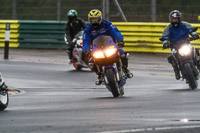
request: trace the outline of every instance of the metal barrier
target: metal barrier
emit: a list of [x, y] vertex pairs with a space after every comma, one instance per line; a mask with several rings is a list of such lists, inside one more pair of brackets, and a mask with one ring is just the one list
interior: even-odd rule
[[[170, 51], [169, 49], [163, 50], [162, 49], [162, 44], [159, 40], [159, 39], [162, 35], [162, 33], [164, 29], [169, 23], [156, 23], [148, 22], [150, 23], [139, 22], [141, 23], [129, 22], [125, 23], [123, 22], [115, 22], [112, 24], [115, 24], [121, 32], [124, 37], [125, 45], [124, 49], [128, 51], [139, 52], [161, 53], [169, 53]], [[200, 48], [200, 40], [190, 42], [197, 48]], [[200, 29], [200, 24], [191, 24], [195, 27], [199, 27]], [[198, 33], [200, 33], [199, 30]]]
[[27, 48], [65, 48], [66, 46], [64, 40], [64, 26], [66, 22], [62, 21], [19, 21], [20, 25], [19, 28], [19, 32], [20, 34], [18, 39], [19, 39], [20, 46], [18, 47]]
[[[11, 22], [11, 36], [10, 45], [11, 47], [32, 48], [66, 48], [64, 40], [64, 26], [66, 22], [64, 21], [18, 21], [6, 20], [4, 21], [0, 20], [0, 47], [3, 47], [5, 42], [5, 26], [7, 22]], [[162, 44], [159, 40], [165, 27], [169, 24], [167, 23], [137, 22], [113, 22], [114, 26], [115, 24], [121, 32], [124, 37], [125, 45], [124, 49], [131, 52], [139, 52], [162, 53], [168, 53], [170, 52], [169, 48], [168, 50], [162, 50]], [[196, 48], [200, 48], [200, 40], [195, 40], [197, 41], [192, 41], [192, 43]], [[200, 29], [200, 24], [191, 24], [195, 27], [199, 27]], [[199, 35], [200, 34], [200, 30], [198, 30]]]

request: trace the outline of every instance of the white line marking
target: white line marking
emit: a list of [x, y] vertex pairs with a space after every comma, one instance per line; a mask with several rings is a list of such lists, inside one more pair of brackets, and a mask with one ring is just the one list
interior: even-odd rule
[[109, 131], [97, 132], [100, 133], [124, 133], [135, 132], [150, 131], [163, 130], [178, 129], [186, 129], [195, 128], [199, 128], [200, 126], [200, 125], [196, 125], [192, 126], [182, 126], [168, 127], [159, 127], [155, 128], [157, 127], [153, 128], [147, 128], [135, 129], [123, 130], [113, 131]]

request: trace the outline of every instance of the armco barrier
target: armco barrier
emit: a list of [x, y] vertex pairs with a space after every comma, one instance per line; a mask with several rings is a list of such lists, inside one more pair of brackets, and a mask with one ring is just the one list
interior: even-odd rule
[[9, 47], [18, 47], [19, 45], [18, 38], [19, 34], [18, 32], [19, 24], [17, 20], [0, 20], [0, 47], [4, 47], [5, 45], [5, 33], [6, 23], [10, 23], [10, 36]]
[[[164, 29], [169, 23], [151, 23], [138, 22], [140, 23], [130, 22], [125, 23], [123, 22], [116, 22], [112, 24], [115, 24], [121, 32], [123, 34], [126, 47], [124, 49], [128, 50], [126, 51], [142, 52], [161, 53], [169, 53], [170, 51], [169, 49], [165, 50], [162, 50], [162, 44], [159, 40], [159, 39], [162, 35], [162, 33]], [[200, 40], [190, 42], [197, 48], [200, 48]], [[199, 27], [200, 29], [200, 24], [191, 24], [195, 27]], [[200, 30], [198, 30], [198, 33], [200, 33]]]
[[[0, 24], [0, 30], [1, 28], [0, 37], [0, 47], [4, 46], [5, 30], [5, 23], [10, 22], [11, 24], [11, 37], [10, 44], [11, 47], [32, 48], [66, 48], [64, 40], [64, 27], [66, 22], [64, 21], [11, 21], [13, 20], [6, 21], [8, 20], [2, 21], [1, 19]], [[161, 53], [169, 53], [170, 51], [169, 49], [165, 50], [162, 50], [162, 44], [159, 40], [165, 27], [169, 24], [168, 23], [134, 22], [113, 22], [114, 26], [115, 24], [121, 32], [124, 37], [125, 45], [124, 49], [128, 51], [135, 52], [140, 52]], [[197, 48], [200, 48], [200, 38], [199, 40], [193, 41], [192, 40], [192, 44]], [[195, 27], [199, 27], [200, 29], [200, 24], [191, 24]], [[198, 30], [199, 35], [200, 34], [200, 30]]]
[[20, 24], [19, 29], [19, 34], [20, 32], [19, 39], [20, 47], [25, 48], [65, 48], [64, 35], [64, 26], [66, 22], [60, 21], [19, 21]]

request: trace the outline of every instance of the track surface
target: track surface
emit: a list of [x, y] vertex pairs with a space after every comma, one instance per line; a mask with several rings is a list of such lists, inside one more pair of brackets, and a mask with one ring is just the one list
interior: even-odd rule
[[84, 132], [123, 132], [156, 133], [166, 133], [170, 132], [175, 133], [179, 132], [188, 133], [199, 133], [200, 109], [200, 93], [199, 89], [193, 91], [188, 88], [184, 81], [176, 81], [171, 66], [167, 63], [166, 56], [154, 55], [143, 55], [139, 54], [131, 56], [130, 61], [130, 68], [134, 74], [134, 78], [127, 80], [124, 97], [117, 98], [113, 98], [110, 92], [103, 86], [98, 86], [94, 85], [97, 76], [88, 69], [81, 71], [75, 71], [72, 66], [68, 65], [64, 51], [16, 50], [11, 50], [10, 60], [6, 61], [2, 60], [0, 64], [1, 71], [9, 88], [20, 89], [22, 93], [15, 95], [11, 95], [8, 108], [4, 111], [0, 111], [0, 128], [2, 133], [47, 133]]

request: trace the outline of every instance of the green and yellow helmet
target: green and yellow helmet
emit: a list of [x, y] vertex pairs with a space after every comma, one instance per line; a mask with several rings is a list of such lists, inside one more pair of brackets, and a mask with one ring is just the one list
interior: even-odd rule
[[[101, 24], [102, 20], [102, 15], [101, 11], [97, 9], [95, 9], [91, 10], [88, 14], [88, 21], [94, 26], [99, 26]], [[98, 21], [96, 22], [92, 22], [93, 17], [94, 18], [98, 18]]]

